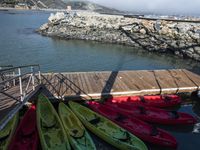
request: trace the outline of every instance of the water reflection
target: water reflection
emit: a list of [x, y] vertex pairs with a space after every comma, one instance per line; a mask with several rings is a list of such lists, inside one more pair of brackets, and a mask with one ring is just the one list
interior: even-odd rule
[[193, 131], [193, 133], [195, 133], [199, 134], [200, 132], [200, 123], [196, 123], [194, 126]]
[[[68, 64], [71, 71], [90, 71], [107, 70], [111, 71], [128, 70], [141, 70], [162, 69], [183, 68], [190, 69], [194, 72], [200, 72], [200, 63], [189, 59], [181, 59], [173, 55], [169, 54], [164, 54], [148, 52], [142, 49], [135, 48], [121, 45], [105, 44], [97, 42], [89, 41], [68, 40], [68, 41], [56, 38], [51, 41], [57, 52], [62, 52], [65, 57], [70, 63]], [[76, 68], [76, 62], [83, 62], [79, 64], [80, 68]], [[63, 63], [56, 63], [62, 65], [67, 63], [63, 57]], [[122, 62], [121, 57], [125, 57]]]
[[200, 121], [200, 102], [195, 102], [193, 106], [193, 111], [197, 116], [199, 119]]

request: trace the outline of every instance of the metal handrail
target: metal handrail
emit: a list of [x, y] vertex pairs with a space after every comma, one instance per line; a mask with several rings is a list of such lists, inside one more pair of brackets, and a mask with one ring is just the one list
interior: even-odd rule
[[16, 79], [20, 77], [22, 77], [26, 75], [31, 74], [33, 72], [29, 72], [24, 74], [14, 76], [14, 77], [8, 79], [2, 82], [0, 82], [0, 84], [5, 84], [5, 83]]
[[40, 65], [38, 64], [34, 64], [32, 65], [27, 65], [14, 67], [3, 69], [0, 70], [0, 72], [3, 72], [17, 69], [20, 68], [24, 68], [37, 66], [40, 70]]
[[[39, 84], [41, 84], [41, 78], [40, 65], [38, 64], [33, 64], [31, 65], [27, 65], [14, 67], [0, 70], [0, 73], [4, 75], [5, 74], [7, 73], [6, 77], [8, 77], [8, 78], [0, 82], [0, 85], [2, 85], [0, 91], [2, 93], [6, 90], [4, 89], [13, 88], [11, 87], [16, 86], [16, 80], [19, 82], [17, 82], [18, 84], [20, 89], [19, 90], [21, 98], [21, 101], [23, 101], [24, 97], [25, 97], [29, 86], [32, 81], [32, 89], [34, 92], [35, 88], [35, 76], [38, 75], [39, 77]], [[23, 89], [23, 77], [27, 77], [26, 76], [29, 78], [26, 87], [25, 92]], [[27, 72], [24, 72], [22, 74], [22, 69], [24, 68], [28, 68], [25, 70], [23, 70]], [[36, 72], [34, 67], [38, 67], [38, 68]], [[30, 67], [31, 71], [26, 70]], [[11, 85], [10, 82], [13, 82]], [[13, 73], [12, 75], [9, 73]], [[7, 84], [8, 82], [8, 86]], [[30, 76], [27, 76], [28, 75]]]
[[[3, 128], [12, 117], [27, 101], [30, 97], [32, 95], [36, 93], [41, 85], [41, 78], [40, 65], [38, 64], [34, 64], [32, 65], [27, 65], [14, 67], [2, 69], [0, 69], [0, 93], [5, 96], [7, 97], [11, 100], [17, 101], [18, 103], [19, 104], [15, 106], [17, 107], [12, 108], [10, 112], [8, 112], [7, 117], [4, 117], [0, 124], [0, 130]], [[14, 88], [14, 92], [13, 91]]]

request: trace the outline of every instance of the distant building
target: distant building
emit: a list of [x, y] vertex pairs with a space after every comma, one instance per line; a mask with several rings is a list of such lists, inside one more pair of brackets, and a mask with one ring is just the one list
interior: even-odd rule
[[15, 8], [18, 9], [29, 9], [29, 5], [26, 3], [19, 2], [19, 3], [15, 5]]
[[69, 4], [67, 7], [67, 12], [69, 13], [72, 9], [72, 8]]

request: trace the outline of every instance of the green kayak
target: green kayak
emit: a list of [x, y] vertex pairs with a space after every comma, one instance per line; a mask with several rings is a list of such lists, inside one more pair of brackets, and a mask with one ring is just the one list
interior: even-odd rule
[[61, 121], [56, 111], [50, 102], [47, 97], [42, 94], [40, 94], [38, 98], [37, 107], [37, 125], [40, 138], [41, 145], [43, 150], [69, 150], [71, 149], [69, 143], [68, 138]]
[[0, 132], [0, 150], [7, 150], [13, 134], [14, 134], [16, 128], [18, 123], [19, 117], [19, 113], [17, 113], [7, 124]]
[[138, 138], [122, 128], [117, 125], [111, 121], [106, 118], [87, 108], [77, 103], [73, 102], [69, 102], [70, 107], [73, 111], [79, 118], [86, 127], [92, 132], [98, 136], [102, 139], [119, 149], [124, 150], [147, 150], [147, 148], [145, 144]]
[[82, 124], [76, 116], [64, 103], [60, 103], [59, 106], [58, 112], [64, 127], [69, 136], [70, 144], [72, 145], [73, 149], [78, 150], [96, 150], [96, 148], [93, 142], [93, 141], [88, 133]]

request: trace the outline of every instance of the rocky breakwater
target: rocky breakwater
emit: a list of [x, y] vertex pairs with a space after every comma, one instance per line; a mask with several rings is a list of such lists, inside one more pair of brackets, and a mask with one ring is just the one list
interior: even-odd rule
[[165, 53], [172, 53], [176, 55], [180, 56], [184, 58], [188, 57], [189, 58], [200, 61], [200, 23], [188, 22], [167, 21], [161, 20], [154, 20], [124, 17], [125, 16], [111, 15], [104, 15], [96, 13], [90, 12], [77, 12], [68, 14], [60, 13], [52, 14], [49, 18], [47, 23], [41, 26], [37, 31], [43, 35], [60, 37], [67, 39], [71, 39], [90, 40], [104, 42], [122, 44], [145, 49], [149, 51], [153, 51]]

